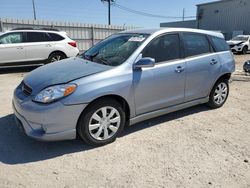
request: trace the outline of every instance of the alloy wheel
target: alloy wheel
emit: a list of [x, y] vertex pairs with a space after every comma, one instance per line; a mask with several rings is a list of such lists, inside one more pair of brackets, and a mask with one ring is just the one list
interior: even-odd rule
[[51, 62], [53, 62], [61, 60], [63, 58], [59, 55], [56, 55], [51, 58]]
[[213, 99], [215, 104], [216, 103], [218, 105], [220, 105], [225, 102], [225, 101], [227, 97], [228, 92], [228, 88], [226, 84], [222, 82], [223, 83], [218, 84], [218, 85], [214, 93]]
[[90, 119], [88, 127], [90, 135], [95, 139], [98, 140], [106, 140], [110, 138], [115, 135], [115, 134], [118, 130], [121, 122], [121, 117], [118, 111], [118, 110], [113, 107], [109, 106], [104, 106], [106, 107], [103, 107], [94, 112]]

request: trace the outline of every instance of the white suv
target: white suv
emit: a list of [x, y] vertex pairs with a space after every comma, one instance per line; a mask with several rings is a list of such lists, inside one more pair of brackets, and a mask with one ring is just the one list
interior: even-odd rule
[[15, 29], [0, 35], [0, 66], [18, 65], [27, 64], [40, 64], [52, 62], [60, 60], [68, 57], [72, 57], [76, 56], [79, 52], [76, 45], [76, 42], [69, 38], [65, 32], [60, 31], [52, 29], [42, 29], [38, 30], [30, 29]]
[[230, 47], [232, 52], [240, 53], [245, 54], [250, 50], [250, 35], [239, 35], [237, 36], [232, 39], [226, 42], [228, 43]]

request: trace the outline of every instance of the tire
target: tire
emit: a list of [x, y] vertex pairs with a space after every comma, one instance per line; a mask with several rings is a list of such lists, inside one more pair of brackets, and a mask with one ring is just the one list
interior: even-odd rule
[[242, 50], [242, 54], [245, 54], [243, 55], [247, 54], [248, 48], [247, 46], [244, 46]]
[[59, 61], [66, 58], [66, 55], [64, 53], [60, 52], [55, 52], [51, 54], [50, 55], [48, 59], [48, 63], [50, 63], [54, 62]]
[[88, 144], [94, 146], [100, 146], [108, 144], [114, 141], [124, 128], [125, 123], [126, 121], [124, 109], [123, 109], [121, 104], [115, 100], [111, 99], [103, 99], [95, 102], [88, 107], [81, 115], [78, 122], [77, 128], [77, 132], [81, 139], [85, 141]]
[[215, 109], [218, 108], [222, 107], [226, 101], [228, 97], [229, 91], [229, 87], [228, 80], [224, 79], [221, 79], [217, 81], [212, 90], [210, 94], [209, 99], [208, 106]]

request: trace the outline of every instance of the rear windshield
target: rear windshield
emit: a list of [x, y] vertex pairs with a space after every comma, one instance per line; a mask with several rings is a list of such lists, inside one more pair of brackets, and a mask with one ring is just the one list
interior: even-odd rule
[[126, 33], [122, 34], [115, 34], [105, 39], [88, 50], [83, 54], [80, 57], [94, 62], [111, 66], [117, 66], [121, 64], [127, 60], [132, 54], [145, 40], [149, 35], [147, 34], [129, 34]]

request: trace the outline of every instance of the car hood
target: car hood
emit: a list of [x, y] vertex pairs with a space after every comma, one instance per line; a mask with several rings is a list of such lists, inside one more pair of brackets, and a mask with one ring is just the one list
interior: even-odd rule
[[242, 41], [230, 41], [232, 40], [226, 42], [230, 45], [238, 45], [236, 44], [245, 43]]
[[76, 57], [75, 58], [71, 58], [56, 62], [45, 65], [38, 68], [29, 73], [24, 79], [25, 84], [26, 84], [31, 87], [33, 91], [38, 90], [40, 91], [42, 89], [49, 86], [59, 84], [66, 83], [76, 79], [84, 77], [101, 72], [108, 70], [112, 68], [111, 66], [104, 65], [96, 63]]

